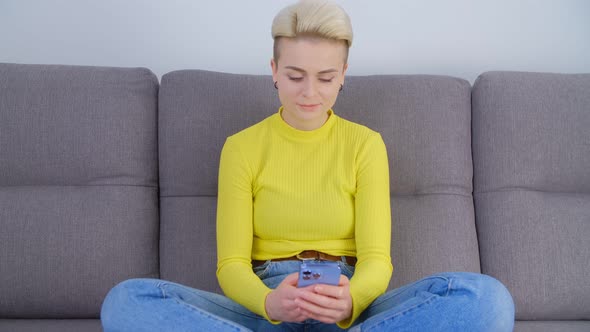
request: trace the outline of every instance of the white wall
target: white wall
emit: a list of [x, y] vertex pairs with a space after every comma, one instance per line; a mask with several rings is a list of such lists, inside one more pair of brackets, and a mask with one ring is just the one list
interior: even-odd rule
[[[294, 0], [254, 0], [250, 1], [226, 0], [193, 1], [187, 0], [103, 0], [99, 1], [81, 0], [0, 0], [0, 62], [35, 63], [148, 67], [159, 76], [169, 71], [194, 68], [237, 73], [268, 74], [272, 47], [270, 24], [276, 12]], [[430, 0], [339, 0], [352, 19], [355, 38], [349, 61], [349, 75], [381, 74], [440, 74], [461, 77], [473, 82], [479, 73], [490, 70], [544, 71], [553, 72], [590, 72], [590, 1], [586, 0]]]

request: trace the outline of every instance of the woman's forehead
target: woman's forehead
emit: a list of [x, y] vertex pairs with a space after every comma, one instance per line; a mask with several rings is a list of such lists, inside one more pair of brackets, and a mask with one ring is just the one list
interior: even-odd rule
[[292, 38], [281, 42], [279, 46], [280, 50], [280, 62], [279, 66], [285, 69], [291, 69], [297, 71], [311, 71], [325, 73], [339, 71], [344, 64], [346, 48], [343, 44], [335, 42], [331, 40], [321, 39], [317, 39], [312, 40], [302, 39], [296, 40]]
[[303, 36], [291, 37], [281, 37], [277, 39], [278, 46], [281, 48], [288, 47], [319, 47], [339, 49], [343, 49], [347, 48], [345, 40], [339, 40], [329, 39], [321, 37], [310, 35], [301, 35]]

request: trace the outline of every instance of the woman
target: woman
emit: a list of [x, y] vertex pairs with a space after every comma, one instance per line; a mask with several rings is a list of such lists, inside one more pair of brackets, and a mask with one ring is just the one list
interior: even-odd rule
[[[101, 317], [105, 331], [290, 331], [294, 330], [339, 331], [346, 329], [364, 331], [508, 331], [513, 327], [514, 307], [508, 291], [495, 279], [474, 273], [445, 273], [429, 277], [407, 286], [385, 293], [392, 271], [390, 256], [390, 214], [388, 164], [385, 146], [379, 134], [365, 127], [338, 117], [332, 109], [339, 92], [343, 89], [349, 48], [352, 42], [352, 30], [347, 14], [337, 5], [322, 1], [302, 1], [282, 10], [273, 21], [274, 54], [271, 61], [272, 75], [282, 105], [278, 112], [255, 125], [228, 138], [221, 153], [217, 224], [218, 262], [217, 277], [226, 297], [159, 280], [149, 279], [134, 279], [123, 282], [111, 290], [104, 302]], [[342, 272], [338, 285], [319, 284], [297, 288], [301, 260], [315, 258], [338, 262]]]

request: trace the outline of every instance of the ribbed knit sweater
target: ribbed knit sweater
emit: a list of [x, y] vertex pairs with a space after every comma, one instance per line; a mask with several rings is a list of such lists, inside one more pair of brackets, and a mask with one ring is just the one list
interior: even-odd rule
[[356, 256], [358, 260], [350, 285], [353, 306], [352, 317], [337, 324], [344, 328], [350, 326], [362, 311], [377, 297], [385, 292], [392, 272], [390, 253], [390, 234], [391, 224], [388, 163], [386, 150], [381, 135], [367, 128], [339, 117], [330, 109], [328, 119], [320, 128], [310, 131], [297, 130], [286, 123], [281, 117], [282, 107], [278, 112], [258, 123], [226, 139], [220, 159], [217, 219], [218, 280], [222, 289], [227, 296], [254, 312], [270, 320], [265, 310], [265, 298], [271, 290], [253, 273], [251, 261], [293, 256], [304, 250], [315, 250], [334, 255]]

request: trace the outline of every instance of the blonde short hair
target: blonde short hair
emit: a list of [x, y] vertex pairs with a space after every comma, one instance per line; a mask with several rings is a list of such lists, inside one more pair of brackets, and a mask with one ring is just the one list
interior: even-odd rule
[[273, 21], [271, 33], [274, 40], [273, 54], [275, 61], [278, 61], [278, 42], [281, 37], [295, 38], [309, 36], [342, 41], [346, 43], [346, 51], [345, 64], [348, 56], [348, 50], [352, 44], [353, 34], [350, 19], [346, 12], [338, 5], [332, 2], [324, 0], [302, 0], [281, 10], [275, 17]]

